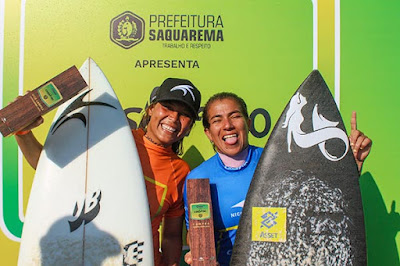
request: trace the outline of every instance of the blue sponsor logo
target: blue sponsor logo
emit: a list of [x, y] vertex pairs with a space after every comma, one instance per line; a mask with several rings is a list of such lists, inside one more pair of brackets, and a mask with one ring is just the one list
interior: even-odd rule
[[270, 211], [261, 216], [261, 218], [264, 220], [261, 223], [261, 228], [266, 227], [269, 229], [276, 225], [278, 223], [274, 220], [276, 220], [278, 216], [278, 212], [272, 213]]

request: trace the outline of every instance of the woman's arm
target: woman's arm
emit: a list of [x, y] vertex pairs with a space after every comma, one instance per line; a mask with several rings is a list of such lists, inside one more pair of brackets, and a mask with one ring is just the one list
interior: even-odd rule
[[19, 146], [24, 156], [30, 165], [35, 169], [36, 169], [40, 155], [41, 152], [43, 148], [43, 145], [39, 143], [35, 136], [34, 135], [30, 130], [38, 126], [43, 123], [43, 119], [44, 118], [40, 117], [37, 119], [32, 123], [28, 126], [23, 129], [22, 131], [30, 131], [25, 134], [21, 135], [18, 134], [18, 133], [14, 135]]
[[163, 228], [162, 241], [161, 245], [162, 253], [162, 259], [163, 265], [169, 265], [167, 266], [174, 265], [179, 266], [182, 249], [182, 238], [183, 220], [183, 216], [181, 217], [164, 217]]

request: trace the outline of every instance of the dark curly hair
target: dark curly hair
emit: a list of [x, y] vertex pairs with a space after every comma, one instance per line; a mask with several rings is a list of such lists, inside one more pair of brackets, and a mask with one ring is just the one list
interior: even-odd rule
[[209, 114], [208, 114], [210, 106], [216, 101], [218, 100], [220, 101], [224, 99], [229, 99], [233, 100], [239, 105], [241, 113], [243, 114], [245, 119], [248, 120], [249, 118], [247, 108], [247, 106], [244, 100], [240, 97], [234, 93], [228, 92], [222, 92], [220, 93], [214, 94], [214, 95], [210, 97], [205, 106], [203, 112], [202, 118], [202, 122], [204, 129], [208, 129], [210, 127], [209, 118]]

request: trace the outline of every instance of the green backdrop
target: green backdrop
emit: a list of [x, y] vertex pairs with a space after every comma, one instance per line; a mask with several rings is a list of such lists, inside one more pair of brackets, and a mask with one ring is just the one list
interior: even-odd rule
[[[144, 107], [152, 89], [168, 77], [181, 77], [190, 79], [203, 93], [203, 105], [208, 97], [218, 91], [232, 91], [246, 99], [250, 113], [260, 108], [268, 112], [271, 123], [260, 114], [255, 117], [255, 131], [261, 132], [275, 123], [292, 94], [313, 68], [318, 68], [326, 80], [339, 105], [346, 127], [350, 128], [351, 110], [358, 111], [358, 126], [374, 141], [373, 150], [364, 167], [360, 181], [364, 206], [369, 265], [399, 265], [400, 222], [399, 207], [400, 170], [395, 166], [400, 158], [400, 142], [396, 139], [400, 128], [398, 115], [400, 107], [395, 102], [400, 95], [398, 77], [399, 70], [399, 2], [391, 0], [337, 1], [262, 0], [240, 1], [185, 1], [181, 0], [145, 1], [71, 0], [67, 1], [43, 0], [28, 1], [0, 0], [0, 91], [3, 106], [25, 91], [36, 87], [72, 65], [79, 67], [87, 57], [92, 57], [102, 69], [116, 92], [132, 123], [139, 122], [140, 114], [136, 111]], [[24, 160], [18, 160], [18, 149], [13, 137], [1, 139], [2, 180], [0, 189], [1, 213], [0, 255], [3, 261], [10, 265], [16, 264], [24, 214], [34, 173]], [[193, 168], [212, 155], [213, 151], [203, 132], [201, 124], [197, 123], [185, 144], [185, 158]], [[132, 13], [143, 22], [142, 39], [134, 42], [112, 39], [113, 21]], [[34, 131], [36, 135], [43, 143], [55, 112], [45, 115], [45, 124]], [[260, 137], [250, 136], [250, 143], [263, 147], [269, 136], [264, 134]], [[191, 38], [185, 38], [183, 32], [195, 31]]]

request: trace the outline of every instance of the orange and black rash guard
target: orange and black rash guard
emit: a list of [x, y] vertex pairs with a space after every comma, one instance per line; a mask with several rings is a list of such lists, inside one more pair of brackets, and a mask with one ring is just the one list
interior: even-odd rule
[[173, 152], [171, 147], [165, 148], [154, 144], [144, 137], [145, 132], [141, 129], [132, 131], [138, 151], [145, 180], [149, 203], [152, 228], [154, 252], [155, 265], [160, 265], [161, 255], [159, 251], [159, 227], [163, 217], [178, 217], [183, 216], [184, 212], [183, 201], [183, 187], [185, 179], [190, 170], [188, 164], [180, 158]]

